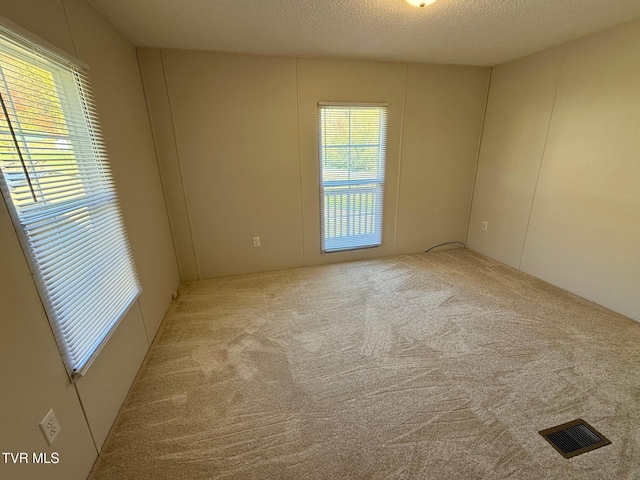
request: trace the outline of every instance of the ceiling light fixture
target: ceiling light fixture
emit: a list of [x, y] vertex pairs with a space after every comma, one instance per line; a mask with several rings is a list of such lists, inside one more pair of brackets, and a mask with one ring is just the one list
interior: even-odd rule
[[419, 7], [423, 7], [427, 5], [431, 4], [435, 2], [435, 0], [407, 0], [408, 3], [414, 6]]

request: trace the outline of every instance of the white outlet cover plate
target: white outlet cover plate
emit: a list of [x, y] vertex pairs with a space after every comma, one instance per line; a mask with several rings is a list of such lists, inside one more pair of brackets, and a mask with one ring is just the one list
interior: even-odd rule
[[59, 433], [60, 431], [60, 427], [54, 412], [53, 409], [50, 409], [46, 416], [42, 420], [39, 425], [42, 432], [48, 444], [51, 445]]

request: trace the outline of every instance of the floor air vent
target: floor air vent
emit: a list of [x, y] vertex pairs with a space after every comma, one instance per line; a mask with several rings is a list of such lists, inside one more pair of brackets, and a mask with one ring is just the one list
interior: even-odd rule
[[581, 418], [576, 420], [538, 432], [565, 458], [570, 458], [595, 449], [611, 444], [611, 442]]

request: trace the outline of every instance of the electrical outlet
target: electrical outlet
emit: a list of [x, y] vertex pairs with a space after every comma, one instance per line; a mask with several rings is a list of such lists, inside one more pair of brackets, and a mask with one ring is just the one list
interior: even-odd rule
[[482, 227], [481, 227], [483, 231], [486, 231], [488, 228], [488, 223], [487, 221], [483, 221], [482, 223]]
[[260, 241], [260, 237], [253, 237], [253, 246], [256, 247], [260, 247], [261, 245]]
[[48, 444], [51, 445], [59, 433], [61, 429], [54, 412], [52, 408], [50, 410], [40, 423], [39, 425], [42, 432]]

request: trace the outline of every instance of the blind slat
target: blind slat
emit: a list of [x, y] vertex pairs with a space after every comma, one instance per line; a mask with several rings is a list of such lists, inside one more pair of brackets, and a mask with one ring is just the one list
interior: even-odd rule
[[[95, 315], [93, 325], [87, 325], [86, 323], [76, 322], [63, 325], [63, 331], [68, 333], [73, 332], [76, 340], [72, 346], [72, 351], [81, 351], [84, 343], [87, 338], [99, 336], [101, 332], [95, 328], [95, 323], [108, 323], [111, 316], [104, 313]], [[79, 316], [86, 312], [89, 309], [95, 308], [99, 311], [107, 311], [104, 307], [112, 304], [117, 307], [119, 305], [118, 300], [126, 297], [128, 291], [118, 288], [114, 288], [116, 280], [112, 280], [112, 285], [105, 285], [105, 291], [111, 295], [105, 295], [92, 302], [88, 302], [77, 309]]]

